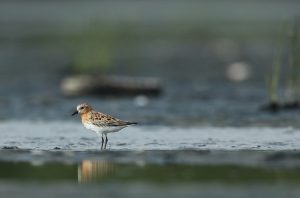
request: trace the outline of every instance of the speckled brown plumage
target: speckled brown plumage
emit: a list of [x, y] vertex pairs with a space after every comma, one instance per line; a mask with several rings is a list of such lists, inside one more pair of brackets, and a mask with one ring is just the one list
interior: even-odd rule
[[124, 126], [133, 124], [137, 124], [136, 123], [125, 121], [115, 118], [107, 114], [101, 113], [102, 112], [97, 112], [93, 110], [92, 110], [88, 112], [87, 111], [87, 116], [83, 115], [81, 116], [84, 116], [85, 121], [91, 121], [94, 125], [99, 126]]

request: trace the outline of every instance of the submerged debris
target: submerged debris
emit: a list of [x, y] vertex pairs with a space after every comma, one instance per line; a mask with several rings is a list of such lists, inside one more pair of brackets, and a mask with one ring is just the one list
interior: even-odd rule
[[150, 95], [155, 96], [160, 94], [162, 90], [160, 81], [157, 78], [149, 77], [142, 78], [121, 76], [105, 76], [83, 75], [72, 75], [74, 76], [69, 76], [63, 79], [61, 83], [61, 88], [64, 95], [69, 96], [92, 95], [101, 95], [105, 94], [110, 95], [139, 95], [141, 94], [146, 95]]

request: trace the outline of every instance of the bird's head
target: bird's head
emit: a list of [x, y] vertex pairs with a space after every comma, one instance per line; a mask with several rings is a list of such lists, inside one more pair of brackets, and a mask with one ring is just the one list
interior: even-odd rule
[[76, 111], [71, 115], [73, 116], [77, 114], [83, 114], [87, 113], [92, 110], [92, 107], [86, 103], [81, 103], [83, 104], [79, 104], [76, 109]]

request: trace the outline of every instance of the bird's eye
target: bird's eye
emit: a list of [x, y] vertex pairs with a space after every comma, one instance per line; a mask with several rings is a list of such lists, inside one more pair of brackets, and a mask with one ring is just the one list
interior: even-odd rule
[[81, 110], [85, 108], [83, 107], [78, 108]]

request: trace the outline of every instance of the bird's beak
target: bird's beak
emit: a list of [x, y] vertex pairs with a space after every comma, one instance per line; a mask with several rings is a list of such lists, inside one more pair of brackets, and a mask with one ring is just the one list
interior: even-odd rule
[[78, 114], [78, 113], [77, 109], [72, 115], [73, 116], [77, 114]]

